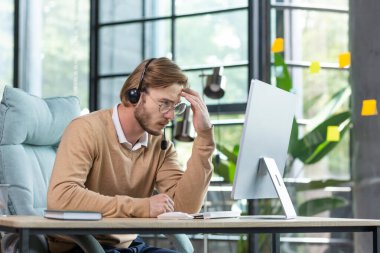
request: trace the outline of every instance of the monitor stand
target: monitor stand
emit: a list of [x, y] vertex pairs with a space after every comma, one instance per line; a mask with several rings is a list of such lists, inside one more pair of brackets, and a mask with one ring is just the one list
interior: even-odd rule
[[264, 157], [259, 160], [259, 173], [264, 173], [269, 172], [269, 174], [274, 186], [283, 208], [285, 215], [264, 215], [242, 216], [243, 217], [251, 218], [268, 219], [293, 219], [297, 217], [297, 215], [283, 180], [275, 161], [273, 158]]

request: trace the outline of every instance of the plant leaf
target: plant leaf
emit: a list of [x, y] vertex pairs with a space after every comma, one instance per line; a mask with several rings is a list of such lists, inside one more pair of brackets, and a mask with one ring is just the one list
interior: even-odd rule
[[[317, 162], [320, 160], [332, 150], [340, 141], [338, 142], [331, 142], [326, 140], [325, 142], [318, 146], [316, 150], [313, 153], [304, 163], [307, 164], [312, 164]], [[347, 131], [349, 129], [351, 120], [349, 119], [348, 119], [340, 125], [342, 130], [338, 131], [340, 132], [341, 139]]]
[[330, 210], [348, 205], [348, 201], [341, 197], [332, 196], [334, 197], [317, 198], [306, 201], [299, 206], [298, 211], [298, 215], [303, 216], [313, 216], [322, 212]]
[[280, 53], [274, 53], [274, 62], [276, 81], [276, 85], [277, 87], [287, 91], [290, 91], [292, 88], [292, 84], [289, 73], [287, 65], [285, 63], [283, 58]]
[[[295, 158], [299, 159], [303, 162], [307, 164], [311, 164], [317, 162], [333, 149], [341, 140], [348, 129], [349, 129], [351, 121], [350, 116], [350, 112], [344, 112], [332, 116], [327, 119], [303, 137], [291, 151], [291, 155]], [[327, 136], [327, 126], [339, 126], [340, 140], [336, 142], [331, 142], [326, 140]]]
[[233, 153], [236, 157], [236, 162], [237, 160], [237, 159], [239, 151], [240, 145], [238, 144], [236, 144], [233, 149]]
[[232, 183], [233, 183], [236, 169], [236, 163], [230, 162], [229, 163], [229, 171], [228, 169], [229, 177], [229, 182]]
[[233, 182], [228, 180], [230, 180], [229, 166], [229, 162], [221, 159], [219, 161], [217, 165], [216, 160], [214, 156], [213, 158], [214, 172], [218, 175], [222, 177], [223, 177], [224, 181], [227, 182]]
[[238, 240], [237, 247], [237, 253], [244, 253], [248, 252], [248, 242], [246, 238], [244, 238], [244, 235], [240, 235], [239, 242]]
[[298, 129], [299, 127], [297, 122], [295, 118], [294, 117], [293, 122], [291, 132], [289, 144], [288, 151], [289, 154], [293, 154], [294, 150], [295, 149], [296, 149], [299, 144], [297, 143], [299, 142], [298, 137]]
[[226, 156], [228, 160], [234, 162], [236, 165], [237, 159], [237, 154], [235, 150], [236, 146], [235, 146], [233, 151], [232, 152], [229, 150], [224, 146], [220, 144], [217, 144], [216, 147], [218, 150]]

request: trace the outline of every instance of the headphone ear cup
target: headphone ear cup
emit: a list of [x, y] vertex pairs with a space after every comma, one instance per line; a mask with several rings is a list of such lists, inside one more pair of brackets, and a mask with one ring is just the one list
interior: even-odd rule
[[133, 104], [139, 103], [138, 102], [140, 98], [141, 93], [138, 89], [134, 88], [127, 91], [127, 97], [128, 101], [129, 101]]

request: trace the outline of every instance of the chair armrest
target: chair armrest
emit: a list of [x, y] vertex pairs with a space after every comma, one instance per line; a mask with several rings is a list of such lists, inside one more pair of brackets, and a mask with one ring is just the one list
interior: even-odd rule
[[182, 252], [183, 253], [193, 253], [194, 251], [193, 245], [192, 244], [190, 240], [186, 234], [165, 234], [165, 235], [169, 240], [173, 242], [178, 251]]
[[[19, 248], [19, 235], [15, 233], [6, 233], [1, 239], [1, 252], [6, 253], [17, 253]], [[29, 243], [30, 247], [30, 252], [33, 253], [43, 253], [48, 252], [48, 246], [46, 238], [42, 235], [38, 234], [39, 235], [32, 235], [31, 234]]]
[[102, 253], [106, 252], [104, 250], [98, 241], [91, 235], [69, 235], [70, 238], [86, 253]]
[[[91, 235], [67, 235], [86, 253], [104, 253], [104, 250], [96, 239]], [[18, 253], [18, 246], [19, 238], [18, 234], [12, 233], [7, 233], [1, 240], [1, 252], [6, 253]], [[48, 245], [45, 236], [41, 235], [31, 235], [30, 240], [30, 253], [48, 253]]]

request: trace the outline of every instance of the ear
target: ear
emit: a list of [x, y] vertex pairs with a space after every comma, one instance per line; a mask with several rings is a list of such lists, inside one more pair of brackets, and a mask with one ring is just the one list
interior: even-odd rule
[[146, 96], [145, 92], [141, 92], [140, 95], [140, 97], [137, 103], [131, 105], [136, 106], [141, 104], [145, 104], [146, 100]]

